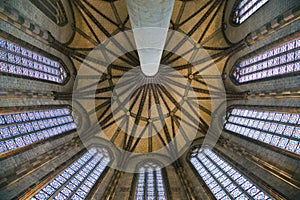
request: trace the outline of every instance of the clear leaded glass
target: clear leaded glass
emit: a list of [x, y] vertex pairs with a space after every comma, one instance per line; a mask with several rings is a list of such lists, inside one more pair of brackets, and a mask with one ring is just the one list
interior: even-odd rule
[[76, 129], [76, 125], [71, 114], [71, 110], [67, 108], [59, 108], [57, 109], [49, 109], [41, 110], [25, 111], [16, 113], [8, 114], [4, 114], [0, 115], [0, 153], [2, 153], [29, 145], [39, 141], [45, 140], [49, 138], [66, 132], [71, 131]]
[[236, 68], [234, 69], [233, 76], [235, 80], [239, 83], [245, 83], [258, 80], [262, 80], [267, 78], [274, 77], [282, 75], [291, 74], [296, 72], [300, 72], [300, 38], [297, 38], [290, 41], [284, 43], [272, 49], [263, 52], [248, 59], [242, 61], [238, 63]]
[[63, 83], [67, 77], [67, 73], [63, 66], [58, 62], [39, 54], [20, 46], [10, 41], [0, 37], [0, 73], [19, 75], [20, 76], [42, 80], [58, 83]]
[[137, 183], [136, 192], [136, 200], [166, 200], [166, 197], [164, 185], [161, 168], [156, 164], [151, 162], [149, 162], [140, 167], [139, 170], [138, 179]]
[[227, 130], [253, 139], [270, 145], [278, 147], [297, 154], [300, 154], [300, 113], [291, 113], [267, 110], [263, 111], [263, 110], [248, 109], [240, 108], [235, 108], [230, 111], [227, 119], [225, 123], [225, 129]]
[[261, 7], [266, 3], [269, 1], [267, 0], [240, 0], [235, 9], [233, 15], [233, 22], [237, 24], [241, 24], [242, 23], [258, 10]]
[[33, 196], [30, 200], [43, 200], [47, 199], [64, 200], [68, 199], [77, 200], [82, 200], [86, 198], [88, 194], [99, 178], [107, 166], [110, 161], [109, 155], [106, 149], [102, 148], [92, 148], [82, 156], [70, 165], [53, 179]]
[[193, 151], [190, 161], [208, 187], [215, 197], [217, 199], [229, 199], [263, 199], [272, 200], [269, 196], [258, 187], [254, 184], [245, 176], [239, 172], [233, 167], [211, 150], [207, 148], [202, 149], [198, 148]]

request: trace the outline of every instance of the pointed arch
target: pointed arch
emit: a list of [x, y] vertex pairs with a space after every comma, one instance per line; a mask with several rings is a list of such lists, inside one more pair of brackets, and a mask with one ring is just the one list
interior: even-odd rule
[[257, 11], [260, 8], [270, 0], [237, 0], [235, 4], [234, 8], [232, 12], [232, 20], [233, 24], [239, 25], [241, 24]]
[[168, 183], [165, 179], [166, 176], [167, 178], [166, 172], [165, 170], [161, 168], [161, 164], [157, 162], [152, 160], [148, 160], [148, 161], [143, 162], [138, 165], [138, 172], [134, 177], [132, 186], [133, 186], [132, 190], [134, 194], [134, 199], [137, 200], [151, 200], [153, 199], [164, 200], [168, 199], [169, 193], [168, 195], [167, 188], [169, 188]]

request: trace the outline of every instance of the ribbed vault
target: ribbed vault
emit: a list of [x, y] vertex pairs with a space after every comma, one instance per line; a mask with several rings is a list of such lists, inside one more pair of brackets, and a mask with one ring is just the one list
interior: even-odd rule
[[[172, 51], [165, 50], [161, 60], [162, 68], [157, 76], [150, 78], [135, 75], [131, 70], [139, 70], [139, 61], [137, 51], [126, 52], [106, 68], [92, 69], [103, 74], [98, 82], [96, 91], [90, 90], [91, 84], [77, 89], [77, 93], [72, 95], [82, 101], [91, 99], [91, 92], [95, 97], [95, 107], [91, 106], [87, 111], [91, 113], [95, 109], [99, 124], [109, 140], [122, 149], [139, 153], [155, 151], [169, 143], [176, 135], [180, 135], [181, 139], [185, 140], [186, 131], [179, 127], [181, 123], [194, 128], [198, 132], [197, 137], [205, 135], [209, 127], [211, 111], [211, 100], [221, 98], [223, 94], [219, 88], [207, 80], [213, 80], [220, 77], [215, 75], [203, 77], [199, 71], [211, 67], [214, 62], [220, 72], [223, 68], [225, 59], [236, 47], [228, 45], [222, 31], [222, 19], [225, 2], [221, 0], [207, 1], [175, 1], [173, 12], [169, 28], [184, 34], [195, 41], [195, 46], [181, 51], [186, 41], [180, 41], [172, 47]], [[109, 38], [122, 31], [131, 30], [130, 22], [125, 1], [119, 1], [73, 0], [72, 5], [75, 16], [75, 35], [73, 41], [68, 46], [69, 54], [77, 68], [83, 67], [92, 68], [94, 66], [83, 62], [89, 52]], [[127, 80], [119, 90], [121, 97], [129, 96], [128, 105], [122, 104], [113, 94], [113, 90], [124, 74], [127, 74]], [[202, 46], [211, 57], [208, 59], [193, 58], [193, 63], [183, 58]], [[121, 52], [123, 44], [117, 41], [112, 41]], [[189, 100], [186, 106], [190, 111], [183, 110], [182, 102]], [[127, 43], [134, 46], [134, 41], [128, 37]], [[195, 96], [188, 96], [188, 90], [193, 90]], [[134, 88], [130, 96], [125, 91]], [[94, 77], [91, 76], [81, 77], [88, 80]], [[195, 69], [194, 64], [202, 66]], [[114, 51], [109, 53], [114, 55]], [[89, 62], [99, 62], [91, 60]], [[176, 145], [171, 148], [176, 148]]]

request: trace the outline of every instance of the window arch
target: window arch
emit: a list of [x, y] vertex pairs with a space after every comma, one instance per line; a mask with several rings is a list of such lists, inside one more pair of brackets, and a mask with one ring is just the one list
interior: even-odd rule
[[198, 147], [191, 152], [190, 159], [191, 164], [193, 165], [197, 172], [208, 187], [216, 199], [271, 199], [270, 196], [263, 191], [250, 180], [219, 156], [212, 150], [206, 147], [202, 148]]
[[20, 111], [20, 109], [16, 109], [16, 111], [4, 114], [0, 114], [0, 155], [17, 149], [22, 148], [40, 141], [46, 140], [51, 137], [63, 134], [67, 132], [72, 131], [76, 129], [76, 125], [71, 114], [70, 108], [66, 106], [51, 106], [51, 108], [39, 107], [41, 108], [33, 108], [27, 111]]
[[276, 46], [272, 45], [272, 47], [269, 45], [258, 51], [250, 53], [250, 57], [245, 57], [239, 60], [235, 65], [232, 72], [232, 77], [236, 83], [241, 84], [261, 80], [266, 80], [272, 78], [289, 75], [293, 75], [300, 72], [300, 37], [293, 36], [285, 39], [278, 40]]
[[138, 200], [166, 200], [167, 198], [165, 187], [165, 184], [163, 178], [163, 172], [159, 164], [156, 163], [151, 161], [150, 161], [143, 163], [138, 169], [137, 180], [137, 184], [135, 190], [135, 199]]
[[75, 199], [86, 199], [86, 198], [93, 187], [97, 182], [111, 160], [108, 152], [106, 148], [100, 148], [92, 147], [88, 152], [84, 153], [81, 157], [71, 164], [65, 169], [56, 176], [41, 189], [34, 194], [31, 198], [31, 200], [60, 199], [58, 200]]
[[260, 8], [270, 0], [238, 0], [235, 5], [235, 7], [233, 10], [233, 23], [238, 25], [241, 24], [253, 14]]
[[298, 109], [286, 109], [282, 111], [279, 111], [279, 108], [265, 107], [264, 108], [250, 107], [237, 106], [228, 111], [226, 121], [224, 126], [225, 130], [232, 132], [236, 134], [244, 136], [269, 145], [277, 147], [296, 154], [300, 154], [300, 115]]
[[60, 84], [64, 84], [68, 78], [68, 73], [65, 67], [58, 60], [58, 59], [48, 55], [40, 50], [24, 42], [20, 41], [15, 38], [11, 36], [11, 40], [4, 37], [0, 35], [0, 74], [12, 75], [25, 78], [32, 79]]

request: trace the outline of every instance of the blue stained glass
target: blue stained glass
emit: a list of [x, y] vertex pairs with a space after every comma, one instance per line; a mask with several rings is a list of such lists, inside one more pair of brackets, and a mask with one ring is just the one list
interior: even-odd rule
[[238, 197], [242, 192], [237, 188], [238, 189], [236, 189], [233, 191], [231, 193], [234, 198]]
[[49, 136], [48, 130], [43, 130], [42, 132], [45, 138], [48, 138]]
[[[9, 70], [8, 71], [8, 67], [7, 63], [1, 62], [0, 63], [0, 71], [4, 72], [8, 72]], [[0, 53], [0, 57], [1, 59], [1, 55]]]
[[4, 142], [2, 141], [0, 141], [0, 152], [4, 152], [8, 150], [7, 149]]
[[87, 194], [86, 192], [82, 190], [78, 190], [76, 193], [78, 196], [79, 194], [79, 196], [84, 198]]
[[11, 140], [6, 140], [5, 142], [7, 147], [9, 150], [13, 150], [13, 149], [17, 148], [17, 147], [13, 139], [9, 139]]
[[29, 123], [25, 123], [25, 126], [28, 132], [32, 132], [33, 130], [33, 128], [31, 122], [27, 122]]
[[217, 199], [224, 199], [221, 197], [223, 197], [227, 194], [222, 190], [215, 195]]
[[[91, 149], [91, 151], [86, 153], [80, 158], [71, 164], [68, 168], [63, 171], [54, 179], [48, 184], [55, 189], [59, 193], [53, 198], [56, 199], [62, 198], [66, 199], [70, 197], [73, 199], [79, 197], [81, 194], [80, 198], [84, 199], [99, 177], [101, 175], [95, 176], [93, 177], [95, 178], [87, 177], [88, 173], [92, 172], [91, 170], [95, 171], [95, 169], [89, 167], [88, 168], [89, 164], [96, 165], [102, 163], [105, 168], [110, 160], [107, 156], [101, 160], [103, 156], [100, 152], [96, 151], [96, 149]], [[77, 193], [71, 197], [72, 192]], [[76, 173], [75, 177], [72, 177], [71, 174], [75, 174]], [[93, 173], [90, 175], [94, 175]], [[45, 188], [42, 189], [45, 190]], [[79, 177], [84, 177], [82, 178]]]
[[67, 197], [71, 195], [72, 191], [65, 187], [61, 190], [61, 194], [62, 192], [66, 197], [67, 195]]
[[39, 113], [40, 112], [34, 112], [35, 119], [38, 119], [36, 120], [41, 119], [41, 117]]
[[45, 112], [43, 111], [39, 111], [41, 119], [42, 118], [43, 119], [47, 117], [46, 115], [45, 117]]
[[298, 142], [293, 140], [290, 140], [287, 146], [286, 145], [286, 149], [293, 152], [294, 151], [295, 151], [298, 145]]
[[264, 141], [266, 134], [267, 133], [261, 132], [259, 136], [258, 140], [263, 141]]
[[89, 176], [88, 179], [92, 184], [95, 184], [96, 180], [91, 176]]
[[248, 191], [248, 193], [252, 196], [256, 195], [260, 190], [255, 186], [252, 186]]
[[281, 117], [281, 122], [288, 122], [290, 115], [291, 114], [283, 114], [282, 119]]
[[4, 114], [4, 118], [7, 124], [15, 123], [14, 122], [13, 117], [9, 114], [5, 115]]
[[30, 134], [31, 139], [33, 143], [37, 142], [38, 140], [37, 135], [35, 133], [31, 133], [33, 134]]
[[277, 146], [278, 142], [279, 142], [280, 138], [279, 136], [275, 136], [275, 134], [272, 138], [271, 143], [272, 145]]
[[68, 183], [67, 187], [72, 191], [74, 191], [76, 189], [76, 185], [74, 185], [74, 184], [70, 182], [71, 183]]
[[253, 186], [252, 182], [251, 184], [248, 180], [242, 184], [241, 187], [245, 190], [246, 190]]
[[19, 138], [15, 138], [15, 141], [18, 147], [22, 147], [26, 145], [25, 144], [22, 138], [20, 136]]
[[49, 195], [42, 191], [39, 192], [39, 193], [35, 195], [36, 198], [42, 200], [49, 198]]
[[277, 126], [276, 133], [281, 134], [282, 134], [285, 128], [285, 125], [280, 124]]
[[296, 124], [299, 119], [299, 114], [292, 114], [289, 120], [289, 123]]
[[243, 194], [239, 196], [235, 199], [238, 200], [248, 200], [249, 199], [247, 195]]
[[[74, 180], [73, 178], [71, 182], [75, 185], [78, 186], [80, 183], [77, 179], [74, 178]], [[93, 184], [96, 180], [92, 179], [94, 180]]]
[[63, 177], [61, 176], [57, 176], [59, 177], [56, 177], [56, 181], [60, 182], [62, 184], [67, 180]]
[[69, 173], [65, 172], [61, 173], [62, 176], [67, 179], [71, 177], [71, 175]]
[[257, 200], [262, 200], [269, 199], [269, 197], [262, 192], [259, 193], [253, 198]]
[[14, 136], [19, 135], [19, 132], [17, 126], [14, 125], [9, 127], [10, 131], [10, 133]]
[[277, 123], [272, 123], [269, 129], [269, 131], [274, 133], [277, 127]]
[[24, 121], [24, 122], [29, 120], [29, 119], [26, 113], [21, 113], [22, 120]]
[[75, 173], [71, 168], [67, 168], [66, 171], [67, 172], [72, 175]]
[[80, 188], [84, 191], [88, 193], [90, 190], [90, 188], [84, 185], [80, 185], [82, 186]]
[[64, 195], [65, 194], [59, 193], [52, 199], [59, 200], [65, 200], [68, 198]]
[[46, 128], [46, 127], [43, 120], [39, 121], [38, 120], [39, 127], [42, 129]]
[[55, 190], [52, 186], [48, 185], [42, 190], [45, 192], [50, 195], [52, 195], [55, 191]]
[[294, 138], [298, 138], [299, 140], [300, 136], [300, 127], [295, 127], [293, 135]]
[[27, 133], [27, 131], [24, 125], [25, 124], [18, 124], [18, 128], [21, 134], [23, 134]]
[[0, 128], [0, 133], [2, 138], [7, 138], [11, 136], [9, 129], [6, 127], [2, 128]]
[[[225, 187], [231, 184], [232, 182], [228, 179], [224, 179], [226, 180], [222, 182], [222, 185]], [[225, 177], [226, 176], [222, 177], [225, 178]], [[221, 178], [221, 180], [222, 180], [222, 179]]]
[[27, 146], [28, 145], [32, 143], [31, 139], [29, 135], [25, 135], [24, 137], [23, 135], [23, 139]]
[[32, 122], [32, 124], [34, 131], [36, 131], [40, 130], [40, 129], [37, 122]]
[[281, 138], [278, 144], [279, 147], [281, 148], [285, 148], [286, 144], [288, 143], [288, 139], [286, 138]]
[[274, 118], [276, 113], [272, 112], [270, 112], [267, 118], [267, 120], [268, 120], [272, 121]]
[[284, 135], [289, 136], [291, 136], [293, 132], [294, 127], [292, 126], [288, 126], [285, 128]]
[[270, 134], [266, 134], [266, 136], [264, 140], [265, 143], [270, 143], [272, 138], [272, 135]]
[[28, 116], [30, 120], [35, 120], [35, 117], [33, 112], [28, 112]]
[[[198, 150], [198, 155], [196, 154], [197, 157], [193, 157], [190, 159], [192, 163], [200, 175], [212, 192], [217, 199], [223, 199], [222, 197], [230, 199], [224, 191], [220, 190], [218, 183], [220, 183], [229, 193], [232, 198], [236, 199], [240, 199], [247, 198], [246, 194], [243, 193], [244, 190], [247, 190], [252, 187], [256, 187], [245, 178], [238, 172], [234, 169], [227, 163], [225, 162], [212, 151], [204, 147], [204, 151], [200, 152]], [[208, 173], [203, 175], [203, 171], [206, 171], [200, 163], [203, 163], [205, 167], [209, 170], [211, 174]], [[220, 171], [215, 170], [213, 166], [218, 166], [225, 172], [222, 176], [222, 172]], [[198, 157], [200, 159], [194, 159]], [[263, 192], [260, 189], [259, 192]]]
[[42, 132], [37, 132], [37, 136], [39, 140], [44, 140], [44, 136]]
[[18, 114], [14, 114], [13, 117], [15, 122], [21, 122], [22, 120], [20, 115]]
[[76, 194], [74, 194], [71, 199], [72, 200], [82, 200], [84, 199]]

